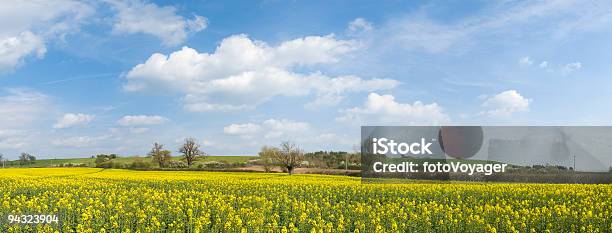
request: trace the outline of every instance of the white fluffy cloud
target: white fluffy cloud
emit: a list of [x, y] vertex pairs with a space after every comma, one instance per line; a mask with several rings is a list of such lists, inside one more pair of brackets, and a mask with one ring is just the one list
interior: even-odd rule
[[91, 122], [95, 117], [94, 115], [90, 115], [81, 113], [67, 113], [53, 125], [53, 128], [59, 129], [68, 128], [72, 127], [85, 125]]
[[46, 49], [43, 41], [40, 37], [35, 35], [28, 31], [27, 31], [19, 34], [19, 35], [11, 37], [0, 38], [0, 71], [10, 70], [14, 68], [23, 63], [25, 58], [31, 55], [34, 55], [38, 58], [42, 58], [46, 52]]
[[186, 109], [193, 111], [230, 110], [252, 108], [277, 96], [304, 96], [312, 93], [318, 96], [312, 105], [322, 105], [321, 103], [337, 102], [347, 93], [360, 91], [389, 89], [398, 85], [397, 80], [385, 79], [376, 79], [366, 80], [353, 76], [344, 76], [332, 78], [318, 72], [305, 74], [292, 71], [296, 68], [337, 62], [343, 55], [356, 49], [358, 45], [353, 41], [335, 39], [333, 35], [325, 36], [312, 36], [286, 41], [275, 47], [260, 41], [253, 41], [245, 35], [235, 35], [224, 39], [213, 54], [200, 53], [191, 48], [185, 47], [167, 56], [163, 54], [155, 53], [144, 63], [133, 67], [126, 76], [127, 82], [124, 86], [125, 91], [144, 91], [161, 88], [182, 94]]
[[370, 31], [374, 28], [372, 23], [370, 22], [369, 22], [363, 18], [357, 18], [355, 19], [349, 23], [348, 28], [349, 33], [353, 33], [366, 32]]
[[397, 86], [400, 82], [390, 79], [376, 79], [364, 80], [354, 76], [344, 76], [331, 79], [321, 78], [312, 80], [311, 83], [313, 86], [316, 93], [316, 99], [306, 105], [307, 108], [311, 108], [319, 106], [333, 106], [339, 103], [344, 97], [344, 93], [353, 92], [367, 92], [390, 89]]
[[168, 119], [164, 117], [160, 116], [152, 115], [154, 116], [142, 115], [129, 115], [122, 117], [118, 122], [119, 125], [126, 126], [135, 126], [152, 125], [156, 125], [164, 123], [168, 121]]
[[489, 98], [483, 103], [483, 107], [489, 108], [484, 113], [491, 116], [508, 116], [515, 112], [523, 112], [529, 110], [529, 105], [532, 100], [524, 97], [519, 93], [515, 90], [507, 90]]
[[17, 35], [26, 31], [31, 31], [46, 36], [62, 35], [76, 29], [86, 18], [94, 13], [94, 8], [88, 4], [82, 1], [70, 0], [46, 1], [32, 1], [10, 0], [4, 0], [0, 6], [0, 36]]
[[86, 4], [81, 2], [69, 0], [51, 1], [26, 1], [8, 0], [0, 4], [0, 71], [9, 71], [22, 64], [26, 58], [32, 56], [38, 58], [42, 58], [46, 52], [45, 41], [56, 38], [62, 38], [67, 34], [76, 31], [85, 17], [93, 14], [93, 8]]
[[188, 19], [176, 14], [176, 9], [172, 6], [159, 6], [153, 3], [149, 3], [139, 0], [118, 1], [110, 0], [109, 2], [117, 12], [116, 21], [113, 27], [115, 32], [132, 34], [139, 33], [149, 34], [158, 37], [167, 45], [177, 45], [183, 43], [187, 37], [189, 33], [197, 32], [205, 29], [208, 24], [208, 19], [202, 16], [195, 15], [193, 19]]
[[344, 115], [335, 119], [344, 122], [356, 123], [364, 125], [380, 124], [423, 125], [438, 125], [449, 122], [449, 117], [444, 113], [442, 108], [435, 103], [425, 104], [417, 100], [413, 104], [397, 102], [392, 95], [380, 95], [376, 93], [370, 93], [363, 106], [344, 110]]

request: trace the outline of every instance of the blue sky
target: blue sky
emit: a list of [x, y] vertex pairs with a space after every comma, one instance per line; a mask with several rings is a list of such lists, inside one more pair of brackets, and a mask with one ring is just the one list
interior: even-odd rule
[[609, 125], [612, 114], [609, 107], [612, 68], [609, 64], [612, 48], [612, 4], [607, 1], [569, 1], [380, 1], [119, 1], [60, 1], [53, 3], [4, 2], [0, 6], [0, 152], [13, 159], [22, 151], [45, 157], [81, 157], [99, 153], [117, 153], [123, 155], [145, 154], [155, 141], [174, 151], [185, 137], [196, 137], [207, 153], [218, 155], [255, 154], [262, 145], [276, 145], [285, 140], [295, 141], [306, 150], [352, 150], [359, 139], [359, 125]]

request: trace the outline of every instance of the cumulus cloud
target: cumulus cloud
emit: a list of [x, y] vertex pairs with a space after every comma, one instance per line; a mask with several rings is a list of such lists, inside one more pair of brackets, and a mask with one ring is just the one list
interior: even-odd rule
[[139, 0], [117, 1], [113, 0], [109, 0], [109, 2], [117, 12], [116, 19], [113, 29], [115, 32], [131, 34], [140, 33], [152, 35], [159, 38], [167, 45], [177, 45], [183, 43], [186, 39], [189, 33], [198, 32], [207, 28], [208, 22], [207, 18], [195, 14], [193, 19], [188, 19], [176, 14], [176, 8], [172, 6], [159, 6], [153, 3], [149, 3]]
[[93, 13], [93, 8], [87, 4], [77, 1], [66, 0], [54, 1], [25, 1], [9, 0], [0, 5], [0, 71], [9, 71], [24, 63], [26, 57], [42, 58], [46, 52], [45, 41], [58, 38], [62, 38], [66, 35], [78, 30], [85, 18]]
[[40, 37], [35, 35], [28, 31], [20, 33], [18, 36], [10, 37], [0, 38], [0, 71], [10, 70], [14, 68], [23, 63], [25, 58], [29, 56], [33, 55], [37, 58], [42, 58], [46, 52], [46, 48], [43, 41]]
[[349, 23], [348, 28], [348, 32], [351, 33], [367, 32], [372, 30], [374, 28], [372, 23], [370, 22], [369, 22], [363, 18], [357, 18], [355, 19]]
[[76, 126], [80, 126], [85, 125], [91, 122], [95, 117], [94, 115], [90, 115], [81, 113], [67, 113], [53, 125], [53, 128], [59, 129], [68, 128]]
[[316, 95], [316, 99], [308, 103], [307, 103], [305, 107], [310, 109], [322, 106], [325, 107], [334, 106], [344, 99], [345, 93], [352, 92], [368, 92], [380, 90], [385, 90], [393, 88], [400, 84], [398, 81], [390, 79], [378, 79], [376, 78], [368, 80], [364, 80], [355, 76], [343, 76], [331, 79], [321, 78], [317, 80], [313, 78], [311, 82], [314, 88]]
[[413, 104], [407, 103], [400, 103], [395, 100], [394, 96], [390, 95], [380, 95], [376, 93], [370, 93], [363, 106], [344, 110], [344, 115], [335, 119], [342, 122], [355, 123], [365, 125], [384, 124], [433, 125], [439, 125], [450, 121], [448, 116], [444, 112], [442, 108], [437, 103], [425, 104], [417, 100]]
[[235, 35], [224, 39], [213, 53], [201, 53], [187, 46], [169, 55], [155, 53], [144, 63], [135, 66], [126, 75], [127, 82], [124, 86], [125, 91], [146, 91], [160, 88], [184, 95], [182, 99], [188, 111], [234, 110], [252, 108], [277, 96], [302, 96], [313, 94], [317, 97], [312, 106], [328, 103], [335, 104], [350, 92], [391, 89], [399, 84], [396, 80], [386, 79], [378, 79], [364, 80], [355, 76], [329, 77], [319, 72], [307, 73], [299, 73], [292, 70], [318, 65], [338, 62], [342, 56], [358, 48], [358, 44], [353, 41], [335, 39], [333, 35], [323, 36], [312, 36], [286, 41], [274, 47], [260, 41], [253, 41], [245, 35]]
[[86, 2], [73, 0], [43, 1], [32, 1], [6, 0], [0, 6], [0, 36], [12, 35], [16, 35], [26, 31], [32, 31], [32, 32], [46, 37], [57, 36], [62, 36], [66, 33], [74, 31], [84, 22], [86, 18], [94, 13], [94, 8]]
[[524, 97], [518, 92], [515, 90], [507, 90], [489, 98], [488, 97], [482, 105], [489, 110], [482, 112], [490, 116], [503, 116], [501, 117], [510, 116], [512, 113], [519, 112], [529, 111], [529, 105], [532, 100]]
[[192, 32], [198, 32], [203, 30], [207, 28], [208, 24], [208, 19], [205, 17], [198, 15], [194, 15], [194, 18], [186, 21], [187, 27], [187, 31]]
[[119, 125], [126, 126], [136, 126], [151, 125], [155, 125], [162, 124], [168, 121], [168, 119], [164, 117], [160, 116], [152, 115], [154, 116], [142, 115], [129, 115], [122, 117], [118, 122]]

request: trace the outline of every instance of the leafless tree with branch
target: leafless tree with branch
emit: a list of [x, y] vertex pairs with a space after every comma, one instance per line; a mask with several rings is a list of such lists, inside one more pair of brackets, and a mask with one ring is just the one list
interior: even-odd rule
[[179, 152], [182, 153], [186, 161], [188, 166], [191, 166], [195, 160], [198, 156], [206, 156], [206, 153], [202, 152], [200, 149], [200, 145], [195, 142], [197, 141], [193, 138], [187, 138], [186, 140], [185, 138], [185, 143], [179, 148]]
[[303, 150], [299, 148], [296, 144], [291, 142], [286, 141], [281, 143], [280, 148], [274, 153], [274, 157], [276, 161], [281, 167], [285, 168], [290, 175], [293, 174], [295, 168], [296, 168], [303, 162], [304, 158], [304, 154]]
[[171, 152], [163, 149], [163, 144], [158, 144], [160, 143], [155, 142], [152, 149], [151, 150], [147, 155], [151, 156], [154, 162], [158, 163], [159, 167], [165, 167], [166, 163], [170, 160], [171, 156]]

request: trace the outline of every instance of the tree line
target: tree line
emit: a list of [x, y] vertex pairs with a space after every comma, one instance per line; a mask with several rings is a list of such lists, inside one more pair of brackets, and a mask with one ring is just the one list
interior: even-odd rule
[[[147, 153], [147, 157], [149, 157], [153, 163], [158, 165], [160, 168], [173, 167], [189, 167], [193, 165], [197, 158], [205, 158], [209, 155], [202, 151], [200, 146], [194, 138], [187, 138], [184, 142], [178, 149], [178, 151], [185, 162], [185, 165], [179, 164], [173, 164], [172, 157], [172, 153], [170, 150], [164, 149], [164, 145], [160, 143], [156, 142], [153, 145], [152, 149]], [[116, 154], [100, 154], [96, 156], [96, 167], [109, 167], [114, 159], [118, 157]], [[135, 161], [134, 163], [136, 167], [141, 167], [140, 163], [145, 164], [141, 161]], [[181, 163], [180, 161], [175, 163]]]
[[[33, 155], [25, 152], [22, 152], [19, 157], [18, 160], [20, 165], [24, 165], [33, 164], [36, 160], [36, 156]], [[5, 155], [1, 153], [0, 154], [0, 165], [3, 169], [5, 167], [7, 162], [9, 162], [9, 160], [5, 158]]]
[[[357, 153], [350, 153], [339, 151], [321, 151], [306, 153], [299, 146], [292, 142], [286, 141], [281, 143], [278, 147], [270, 146], [265, 146], [261, 148], [258, 159], [255, 163], [262, 166], [265, 172], [270, 172], [275, 167], [279, 167], [284, 173], [293, 174], [296, 168], [301, 167], [332, 169], [360, 169], [360, 155]], [[189, 168], [198, 160], [207, 158], [208, 154], [203, 151], [201, 145], [193, 138], [187, 138], [184, 142], [177, 150], [180, 154], [181, 160], [173, 160], [172, 151], [165, 149], [163, 144], [157, 142], [153, 143], [151, 150], [147, 154], [146, 159], [151, 159], [148, 161], [138, 158], [129, 165], [122, 163], [118, 163], [113, 161], [119, 157], [117, 154], [100, 154], [91, 157], [95, 159], [95, 166], [106, 168], [126, 168], [130, 166], [133, 168], [147, 168], [154, 164], [162, 168]], [[36, 161], [36, 157], [28, 153], [21, 153], [19, 160], [20, 164], [31, 164]], [[5, 162], [4, 155], [0, 154], [0, 162], [3, 168]]]
[[321, 151], [306, 153], [298, 146], [294, 143], [286, 141], [281, 143], [279, 147], [265, 146], [262, 148], [258, 154], [259, 158], [258, 164], [262, 166], [266, 172], [270, 172], [275, 167], [280, 167], [282, 171], [293, 174], [295, 168], [303, 166], [330, 169], [360, 169], [360, 159], [361, 157], [359, 153], [351, 153], [340, 151]]
[[[280, 166], [282, 170], [292, 175], [295, 169], [303, 164], [304, 160], [304, 151], [294, 143], [290, 142], [284, 142], [278, 147], [272, 147], [264, 146], [259, 154], [260, 163], [265, 164], [266, 171], [270, 171], [270, 166]], [[206, 158], [207, 154], [201, 150], [201, 146], [192, 138], [188, 138], [178, 150], [189, 168], [197, 158], [201, 157]], [[163, 149], [163, 145], [156, 142], [148, 154], [152, 161], [159, 165], [160, 168], [164, 168], [172, 160], [171, 151]]]

